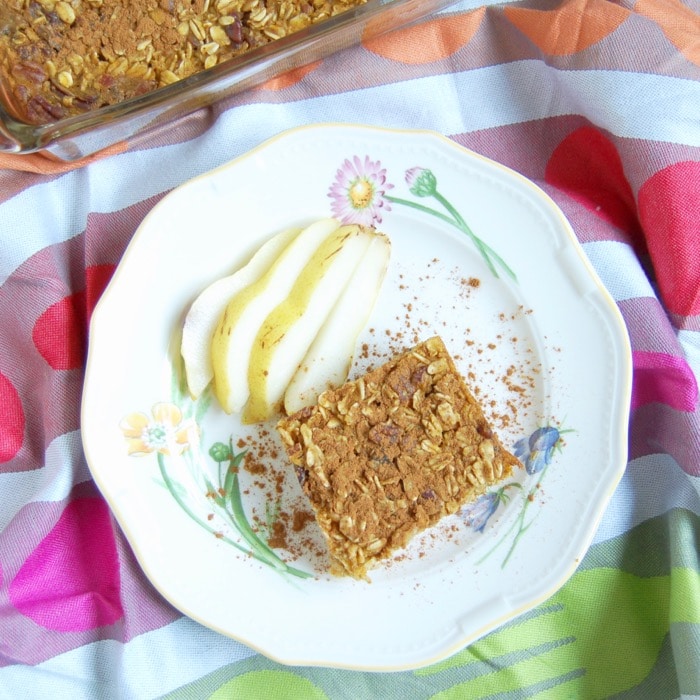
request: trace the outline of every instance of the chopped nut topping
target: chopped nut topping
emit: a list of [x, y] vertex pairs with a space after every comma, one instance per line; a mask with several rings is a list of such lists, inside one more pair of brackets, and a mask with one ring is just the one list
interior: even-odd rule
[[440, 338], [434, 337], [361, 378], [321, 394], [317, 405], [280, 420], [277, 427], [290, 459], [328, 543], [334, 574], [366, 579], [368, 569], [406, 545], [413, 536], [484, 492], [487, 487], [508, 475], [520, 462], [504, 448], [488, 425], [480, 406], [467, 388]]

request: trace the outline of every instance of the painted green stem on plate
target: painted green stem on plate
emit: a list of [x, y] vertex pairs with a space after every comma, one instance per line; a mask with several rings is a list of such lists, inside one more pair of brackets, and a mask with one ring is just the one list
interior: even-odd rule
[[515, 536], [512, 541], [509, 549], [501, 564], [501, 568], [505, 567], [514, 551], [516, 546], [520, 539], [529, 528], [534, 520], [535, 518], [525, 525], [524, 523], [526, 512], [531, 502], [534, 490], [533, 488], [525, 499], [522, 509], [516, 522], [518, 529]]
[[232, 440], [229, 443], [229, 466], [224, 481], [223, 488], [231, 506], [231, 511], [225, 509], [231, 522], [258, 555], [277, 569], [281, 564], [287, 573], [304, 578], [312, 577], [312, 575], [289, 566], [281, 560], [263, 539], [259, 537], [249, 524], [244, 511], [241, 497], [238, 474], [238, 469], [244, 458], [245, 452], [234, 454]]
[[416, 202], [384, 194], [385, 199], [392, 203], [404, 205], [436, 217], [460, 230], [468, 236], [482, 256], [494, 276], [500, 277], [494, 261], [502, 268], [511, 279], [517, 281], [516, 275], [496, 251], [474, 234], [470, 227], [456, 209], [439, 192], [435, 191], [431, 195], [449, 212], [449, 216], [430, 207]]
[[223, 490], [229, 496], [232, 512], [223, 504], [219, 503], [233, 526], [248, 544], [250, 548], [245, 547], [221, 533], [197, 516], [181, 496], [167, 471], [163, 455], [158, 454], [158, 462], [160, 473], [169, 492], [185, 513], [204, 529], [218, 538], [245, 554], [250, 556], [282, 573], [302, 578], [312, 578], [313, 574], [299, 570], [286, 564], [252, 529], [244, 513], [241, 499], [237, 473], [233, 471], [239, 467], [233, 464], [236, 459], [240, 462], [244, 454], [235, 455], [231, 451], [231, 463], [227, 472], [227, 478], [231, 473], [230, 490]]
[[166, 487], [173, 498], [188, 516], [210, 533], [222, 539], [226, 542], [245, 554], [251, 554], [248, 550], [236, 542], [224, 536], [208, 524], [202, 521], [191, 509], [181, 497], [167, 472], [163, 455], [159, 453], [157, 459], [160, 473]]
[[[481, 563], [487, 558], [497, 549], [501, 546], [515, 528], [517, 527], [517, 531], [501, 564], [501, 569], [506, 566], [515, 549], [518, 542], [532, 524], [536, 516], [525, 525], [525, 516], [530, 505], [534, 500], [534, 496], [538, 486], [534, 486], [528, 493], [523, 495], [523, 503], [519, 515], [491, 549], [477, 563]], [[509, 483], [503, 488], [514, 487], [522, 489], [522, 485], [516, 482]], [[538, 485], [544, 479], [548, 466], [539, 474]]]

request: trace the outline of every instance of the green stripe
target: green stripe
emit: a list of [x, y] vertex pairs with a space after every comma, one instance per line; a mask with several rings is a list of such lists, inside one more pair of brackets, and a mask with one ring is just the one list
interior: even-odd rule
[[[568, 646], [559, 646], [547, 652], [529, 657], [512, 665], [495, 671], [487, 675], [483, 675], [466, 682], [459, 683], [441, 692], [430, 696], [430, 700], [460, 700], [490, 697], [494, 695], [517, 691], [534, 684], [551, 682], [561, 675], [561, 670], [568, 666], [571, 655]], [[576, 697], [567, 691], [565, 695], [561, 695], [561, 690], [557, 682], [557, 698]]]
[[671, 572], [670, 613], [670, 623], [683, 622], [700, 624], [700, 572], [685, 568], [673, 568]]
[[[400, 700], [431, 697], [435, 700], [513, 700], [524, 698], [551, 700], [610, 698], [665, 697], [700, 694], [700, 581], [697, 546], [700, 540], [699, 517], [688, 511], [677, 509], [642, 523], [623, 535], [594, 545], [570, 580], [545, 603], [511, 621], [450, 658], [415, 672], [367, 673], [310, 667], [285, 667], [258, 655], [222, 668], [172, 693], [169, 698], [206, 698], [218, 689], [232, 689], [228, 682], [240, 675], [267, 670], [284, 672], [300, 679], [288, 687], [324, 694], [333, 700], [377, 697]], [[283, 676], [251, 676], [242, 683], [282, 680]]]

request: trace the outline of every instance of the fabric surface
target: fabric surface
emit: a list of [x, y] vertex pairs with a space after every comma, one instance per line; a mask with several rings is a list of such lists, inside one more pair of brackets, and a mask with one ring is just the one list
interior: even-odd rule
[[[696, 0], [526, 0], [513, 4], [478, 7], [459, 4], [416, 25], [353, 48], [195, 114], [159, 132], [68, 167], [41, 156], [0, 156], [0, 647], [0, 698], [290, 698], [294, 699], [451, 698], [700, 698], [700, 415], [697, 380], [700, 373], [700, 3]], [[634, 367], [628, 466], [599, 526], [593, 544], [571, 579], [550, 599], [440, 663], [415, 671], [372, 673], [322, 668], [285, 667], [188, 619], [168, 604], [148, 582], [89, 473], [81, 445], [79, 412], [90, 315], [136, 228], [153, 206], [172, 188], [241, 154], [284, 129], [319, 122], [355, 122], [387, 127], [431, 129], [518, 171], [541, 186], [565, 212], [590, 261], [622, 312], [631, 340]]]

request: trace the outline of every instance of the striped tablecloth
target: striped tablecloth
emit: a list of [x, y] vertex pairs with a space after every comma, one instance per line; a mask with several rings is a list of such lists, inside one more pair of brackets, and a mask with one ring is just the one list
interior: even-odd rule
[[[41, 155], [0, 157], [0, 698], [406, 698], [700, 698], [700, 416], [697, 379], [700, 374], [700, 3], [696, 0], [527, 0], [486, 7], [462, 3], [419, 24], [341, 53], [196, 114], [142, 140], [79, 164], [61, 165]], [[621, 311], [631, 338], [634, 368], [628, 466], [600, 524], [590, 550], [570, 580], [552, 598], [442, 662], [416, 671], [381, 673], [283, 666], [184, 617], [160, 597], [145, 577], [89, 473], [81, 445], [79, 411], [90, 315], [136, 228], [152, 207], [171, 189], [291, 127], [320, 122], [342, 122], [434, 130], [525, 175], [543, 188], [564, 211], [590, 260]]]

